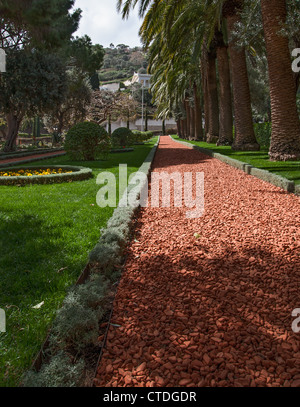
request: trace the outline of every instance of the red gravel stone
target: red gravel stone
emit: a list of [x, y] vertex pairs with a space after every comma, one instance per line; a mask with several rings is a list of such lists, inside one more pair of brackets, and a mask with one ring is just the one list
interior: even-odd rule
[[187, 219], [185, 215], [187, 208], [143, 208], [140, 212], [134, 240], [129, 247], [127, 263], [120, 282], [115, 302], [112, 323], [123, 327], [117, 329], [110, 325], [108, 338], [95, 382], [97, 386], [132, 386], [137, 387], [176, 386], [271, 386], [300, 387], [300, 335], [294, 334], [291, 328], [292, 321], [291, 314], [292, 310], [300, 307], [300, 219], [300, 198], [252, 176], [175, 142], [168, 137], [162, 137], [153, 165], [153, 172], [205, 172], [205, 213], [200, 219]]

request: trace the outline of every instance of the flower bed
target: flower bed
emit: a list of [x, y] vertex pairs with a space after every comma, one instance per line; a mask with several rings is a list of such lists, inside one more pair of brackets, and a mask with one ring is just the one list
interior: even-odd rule
[[31, 167], [5, 168], [1, 169], [0, 174], [0, 185], [4, 185], [8, 186], [15, 185], [40, 184], [49, 184], [67, 182], [86, 180], [92, 176], [92, 170], [88, 168], [82, 167], [60, 166], [55, 166], [41, 166], [37, 167], [29, 166]]

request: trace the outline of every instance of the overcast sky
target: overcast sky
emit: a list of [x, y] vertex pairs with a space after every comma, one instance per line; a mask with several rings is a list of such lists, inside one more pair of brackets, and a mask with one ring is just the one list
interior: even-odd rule
[[98, 43], [108, 48], [112, 42], [115, 46], [122, 43], [131, 47], [141, 46], [138, 34], [139, 28], [142, 22], [137, 15], [137, 10], [132, 11], [128, 20], [122, 20], [121, 16], [116, 9], [117, 0], [76, 0], [75, 7], [82, 9], [82, 16], [79, 29], [74, 35], [81, 36], [86, 34], [91, 37], [93, 44]]

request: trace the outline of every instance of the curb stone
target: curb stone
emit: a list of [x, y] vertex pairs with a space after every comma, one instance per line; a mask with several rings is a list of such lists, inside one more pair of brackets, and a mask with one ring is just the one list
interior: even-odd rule
[[[103, 266], [115, 261], [120, 255], [121, 249], [118, 241], [116, 241], [117, 245], [114, 255], [109, 249], [111, 242], [107, 242], [106, 236], [113, 233], [115, 236], [120, 233], [127, 241], [129, 234], [130, 224], [137, 208], [125, 207], [121, 206], [121, 203], [126, 196], [134, 186], [133, 186], [126, 189], [123, 196], [120, 200], [118, 206], [109, 220], [107, 224], [107, 228], [102, 230], [100, 239], [98, 243], [91, 252], [89, 256], [90, 262], [95, 262], [99, 263], [103, 262], [103, 254], [106, 252], [108, 256], [105, 257], [113, 257], [110, 259], [105, 259]], [[144, 173], [148, 177], [151, 169], [152, 163], [159, 145], [160, 137], [146, 158], [144, 162], [138, 171]], [[145, 183], [139, 185], [138, 191], [136, 197], [137, 199], [145, 187]]]
[[[70, 173], [54, 174], [48, 175], [44, 175], [40, 176], [34, 175], [30, 177], [26, 176], [4, 176], [0, 177], [0, 185], [7, 186], [21, 185], [38, 184], [44, 184], [42, 185], [57, 183], [73, 181], [81, 181], [86, 180], [92, 177], [92, 169], [86, 167], [74, 166], [68, 166], [64, 165], [60, 166], [56, 165], [52, 165], [50, 166], [28, 166], [25, 168], [31, 170], [38, 169], [45, 169], [50, 168], [57, 169], [59, 168], [72, 171], [74, 172]], [[0, 170], [4, 171], [19, 170], [24, 169], [24, 166], [18, 166], [13, 168], [9, 167], [0, 168]]]
[[203, 153], [209, 156], [227, 164], [233, 167], [244, 171], [247, 175], [251, 175], [282, 189], [288, 192], [300, 194], [300, 187], [295, 185], [294, 181], [289, 180], [276, 174], [274, 174], [266, 170], [258, 169], [247, 163], [237, 160], [231, 158], [212, 151], [180, 140], [176, 140], [171, 137], [173, 141], [180, 143], [194, 149], [198, 150]]
[[65, 151], [64, 150], [64, 149], [60, 147], [60, 148], [42, 149], [38, 150], [38, 149], [30, 151], [21, 151], [9, 153], [0, 153], [0, 161], [5, 160], [11, 159], [20, 158], [42, 154], [49, 154], [57, 152], [57, 153]]
[[0, 168], [5, 168], [19, 165], [20, 164], [25, 164], [30, 163], [35, 161], [39, 161], [53, 158], [60, 157], [66, 155], [66, 154], [64, 151], [63, 153], [59, 153], [46, 156], [42, 157], [36, 157], [34, 158], [17, 161], [13, 161], [8, 163], [1, 164], [1, 160], [0, 163]]

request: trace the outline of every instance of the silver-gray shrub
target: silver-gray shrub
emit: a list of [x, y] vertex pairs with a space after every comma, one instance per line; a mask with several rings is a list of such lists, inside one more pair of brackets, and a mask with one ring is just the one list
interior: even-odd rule
[[61, 351], [51, 359], [49, 363], [43, 365], [39, 372], [31, 371], [27, 372], [23, 379], [23, 383], [22, 383], [24, 387], [78, 387], [82, 380], [84, 372], [85, 365], [83, 360], [76, 361], [78, 363], [73, 364], [69, 357], [62, 351]]

